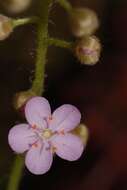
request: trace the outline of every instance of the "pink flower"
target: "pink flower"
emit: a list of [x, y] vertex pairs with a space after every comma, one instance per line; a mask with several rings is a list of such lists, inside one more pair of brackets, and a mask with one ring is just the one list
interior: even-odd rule
[[70, 133], [71, 129], [72, 130], [80, 123], [81, 115], [77, 108], [71, 105], [65, 104], [60, 107], [54, 111], [51, 116], [51, 110], [50, 106], [48, 102], [45, 98], [39, 97], [34, 97], [27, 102], [25, 109], [25, 114], [28, 124], [20, 124], [15, 126], [10, 130], [8, 138], [9, 144], [13, 150], [17, 153], [23, 153], [27, 151], [25, 159], [25, 164], [30, 172], [37, 175], [46, 173], [50, 168], [52, 164], [54, 152], [60, 157], [66, 160], [70, 161], [74, 161], [79, 159], [84, 149], [84, 146], [80, 138]]

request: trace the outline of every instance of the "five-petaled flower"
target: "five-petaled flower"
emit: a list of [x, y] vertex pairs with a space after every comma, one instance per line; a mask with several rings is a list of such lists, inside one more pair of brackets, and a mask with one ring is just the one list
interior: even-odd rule
[[13, 150], [17, 153], [23, 153], [27, 151], [25, 159], [25, 164], [30, 172], [37, 175], [46, 173], [50, 168], [52, 164], [53, 158], [54, 152], [60, 157], [66, 160], [73, 161], [79, 159], [84, 149], [83, 143], [79, 137], [70, 132], [80, 123], [81, 115], [78, 109], [71, 105], [67, 104], [63, 105], [54, 111], [51, 116], [51, 110], [50, 106], [48, 102], [45, 98], [41, 97], [33, 97], [26, 103], [25, 110], [25, 116], [28, 124], [20, 124], [13, 127], [9, 132], [8, 141], [9, 139], [9, 144]]

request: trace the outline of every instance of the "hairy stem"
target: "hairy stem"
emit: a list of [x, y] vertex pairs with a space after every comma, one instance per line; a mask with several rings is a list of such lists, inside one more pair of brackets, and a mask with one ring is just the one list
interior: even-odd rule
[[19, 184], [22, 176], [22, 172], [24, 167], [24, 159], [20, 156], [16, 156], [16, 157], [13, 164], [12, 168], [12, 172], [11, 172], [9, 181], [8, 185], [7, 190], [18, 190]]
[[38, 42], [37, 49], [36, 61], [35, 78], [33, 82], [32, 88], [32, 92], [33, 90], [37, 95], [41, 95], [43, 93], [44, 89], [44, 85], [45, 71], [46, 57], [48, 45], [45, 39], [47, 39], [48, 35], [48, 25], [49, 7], [50, 3], [51, 5], [52, 0], [43, 0], [41, 4], [45, 4], [45, 6], [42, 6], [40, 18], [41, 21], [39, 25], [38, 29], [37, 44]]
[[[47, 38], [48, 34], [48, 20], [50, 5], [52, 1], [53, 0], [42, 0], [40, 6], [40, 19], [38, 24], [37, 35], [37, 50], [35, 68], [35, 77], [31, 90], [37, 94], [37, 95], [41, 95], [44, 89], [44, 77], [46, 58], [47, 51], [48, 45], [45, 40]], [[16, 156], [12, 170], [12, 171], [10, 175], [10, 179], [8, 185], [7, 190], [18, 190], [20, 181], [22, 176], [22, 172], [24, 167], [24, 160], [20, 158], [22, 157]]]

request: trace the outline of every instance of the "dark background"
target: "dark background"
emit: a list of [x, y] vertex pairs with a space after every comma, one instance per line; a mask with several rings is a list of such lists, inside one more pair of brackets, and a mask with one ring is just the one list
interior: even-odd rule
[[[40, 190], [44, 189], [49, 190], [73, 190], [127, 190], [127, 0], [70, 0], [76, 6], [87, 6], [96, 10], [101, 22], [101, 26], [97, 34], [101, 38], [103, 50], [100, 61], [97, 65], [90, 67], [82, 65], [73, 57], [71, 53], [66, 50], [55, 48], [50, 48], [48, 55], [48, 63], [46, 69], [47, 76], [45, 86], [46, 90], [44, 96], [48, 98], [54, 110], [59, 105], [66, 103], [75, 104], [81, 111], [82, 115], [82, 119], [88, 127], [90, 132], [90, 138], [86, 149], [80, 160], [72, 163], [62, 160], [56, 157], [51, 169], [47, 174], [40, 176], [34, 176], [25, 169], [21, 185], [21, 190], [31, 190], [36, 189]], [[20, 115], [14, 110], [12, 102], [13, 97], [16, 92], [28, 89], [30, 87], [34, 72], [36, 40], [36, 29], [31, 25], [17, 28], [8, 39], [0, 43], [0, 132], [0, 184], [4, 183], [9, 173], [14, 155], [8, 145], [7, 138], [8, 130], [16, 123], [21, 121]], [[51, 36], [69, 40], [75, 39], [71, 36], [67, 22], [67, 17], [65, 12], [57, 5], [53, 5], [52, 12], [50, 18], [51, 21], [49, 25]], [[33, 0], [33, 4], [29, 10], [20, 15], [10, 15], [16, 17], [22, 16], [35, 15], [38, 11], [38, 1]], [[1, 13], [9, 15], [6, 11], [1, 7]]]

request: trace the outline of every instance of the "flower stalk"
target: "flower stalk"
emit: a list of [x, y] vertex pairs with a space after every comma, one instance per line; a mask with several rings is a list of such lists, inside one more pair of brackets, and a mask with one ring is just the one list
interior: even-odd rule
[[55, 38], [49, 38], [48, 40], [47, 38], [48, 45], [54, 45], [54, 46], [63, 48], [67, 49], [72, 50], [74, 43], [72, 42], [67, 42], [67, 41]]
[[[50, 5], [52, 2], [52, 0], [42, 0], [40, 6], [40, 19], [38, 24], [37, 37], [37, 46], [35, 70], [35, 78], [32, 85], [32, 89], [37, 95], [41, 95], [44, 89], [44, 76], [46, 60], [46, 57], [48, 45], [45, 41], [48, 35], [48, 20]], [[22, 172], [24, 167], [24, 160], [20, 158], [22, 157], [16, 156], [12, 170], [10, 176], [9, 182], [7, 188], [7, 190], [18, 190], [20, 181], [22, 176]], [[18, 21], [16, 25], [21, 25], [25, 23], [31, 22], [33, 20], [25, 19], [27, 20]]]
[[27, 17], [29, 18], [22, 18], [16, 19], [12, 19], [12, 24], [14, 28], [20, 26], [27, 24], [35, 24], [39, 22], [39, 18], [37, 17], [29, 17], [31, 18]]
[[69, 1], [67, 0], [56, 0], [59, 4], [59, 5], [65, 9], [68, 13], [71, 13], [72, 11], [72, 7]]

